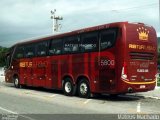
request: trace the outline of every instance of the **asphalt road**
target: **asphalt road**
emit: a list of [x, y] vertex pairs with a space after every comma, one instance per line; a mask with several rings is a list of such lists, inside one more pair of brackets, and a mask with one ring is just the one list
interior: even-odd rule
[[[77, 97], [68, 97], [63, 95], [62, 91], [50, 90], [43, 89], [37, 88], [22, 88], [20, 89], [14, 88], [12, 84], [7, 84], [1, 81], [0, 86], [0, 114], [2, 114], [2, 119], [5, 119], [5, 117], [13, 118], [18, 116], [18, 120], [20, 119], [25, 120], [49, 120], [47, 119], [56, 120], [61, 119], [61, 120], [65, 119], [66, 120], [73, 120], [77, 119], [82, 120], [89, 120], [87, 119], [98, 120], [103, 119], [108, 120], [106, 119], [113, 120], [118, 119], [118, 115], [125, 114], [159, 114], [160, 116], [160, 100], [156, 99], [148, 98], [142, 96], [128, 95], [119, 96], [115, 98], [113, 98], [107, 95], [99, 96], [101, 97], [96, 97], [89, 99], [85, 99]], [[10, 116], [6, 116], [9, 114]]]

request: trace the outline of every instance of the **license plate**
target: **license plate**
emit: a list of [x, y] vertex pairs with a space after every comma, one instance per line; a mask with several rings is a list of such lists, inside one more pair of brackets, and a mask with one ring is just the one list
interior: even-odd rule
[[140, 85], [141, 90], [142, 89], [147, 87], [144, 85]]

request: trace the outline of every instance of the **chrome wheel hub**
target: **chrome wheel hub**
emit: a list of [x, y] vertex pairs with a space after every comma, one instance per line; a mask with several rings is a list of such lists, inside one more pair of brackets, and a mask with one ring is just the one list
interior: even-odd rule
[[18, 86], [19, 82], [18, 83], [18, 78], [16, 78], [15, 81], [15, 85]]
[[88, 89], [87, 84], [83, 83], [80, 85], [80, 91], [82, 95], [88, 94], [87, 93]]
[[68, 93], [70, 93], [72, 89], [71, 84], [70, 82], [66, 82], [65, 85], [65, 91]]

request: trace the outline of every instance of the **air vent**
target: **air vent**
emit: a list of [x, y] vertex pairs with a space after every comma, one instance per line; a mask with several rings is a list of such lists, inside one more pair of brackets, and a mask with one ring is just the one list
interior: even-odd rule
[[130, 58], [134, 60], [153, 60], [154, 56], [154, 54], [153, 53], [149, 53], [137, 52], [130, 52]]

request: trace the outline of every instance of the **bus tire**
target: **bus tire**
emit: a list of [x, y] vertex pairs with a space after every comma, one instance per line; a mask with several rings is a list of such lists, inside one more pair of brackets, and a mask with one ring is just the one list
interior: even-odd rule
[[73, 96], [75, 93], [75, 87], [73, 83], [71, 78], [67, 77], [69, 78], [65, 78], [63, 85], [63, 91], [66, 96]]
[[117, 98], [119, 94], [110, 94], [110, 96], [109, 94], [110, 98]]
[[16, 88], [20, 88], [19, 78], [18, 77], [14, 77], [14, 85]]
[[89, 98], [91, 95], [90, 91], [89, 82], [88, 83], [87, 79], [84, 78], [81, 80], [80, 81], [78, 84], [78, 91], [79, 97], [85, 98]]

